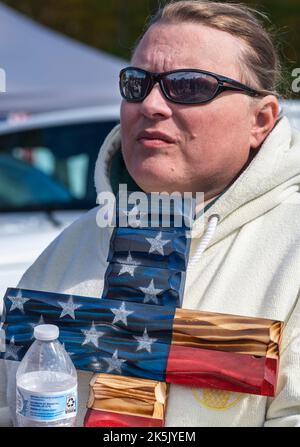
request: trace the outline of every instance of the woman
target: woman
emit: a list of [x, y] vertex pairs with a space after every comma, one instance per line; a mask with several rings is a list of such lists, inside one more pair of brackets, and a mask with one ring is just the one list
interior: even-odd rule
[[[285, 325], [278, 390], [275, 398], [171, 385], [165, 426], [300, 426], [300, 387], [297, 375], [300, 359], [300, 306], [299, 301], [300, 231], [297, 225], [300, 172], [299, 134], [292, 130], [286, 118], [279, 119], [277, 84], [280, 77], [280, 64], [270, 37], [261, 24], [255, 12], [240, 5], [202, 1], [181, 1], [168, 4], [156, 14], [133, 52], [130, 68], [122, 71], [120, 85], [123, 98], [121, 110], [121, 125], [111, 132], [100, 151], [95, 174], [96, 192], [113, 191], [127, 178], [129, 187], [148, 192], [154, 191], [204, 193], [206, 205], [204, 217], [206, 227], [212, 215], [218, 215], [218, 227], [198, 262], [197, 252], [203, 231], [199, 230], [191, 242], [191, 266], [188, 271], [183, 304], [185, 308], [283, 320]], [[111, 230], [97, 226], [98, 206], [66, 229], [45, 251], [22, 278], [18, 287], [96, 297], [102, 294]], [[82, 390], [81, 400], [83, 417], [90, 374], [81, 374], [80, 383]], [[124, 159], [127, 174], [116, 178]]]

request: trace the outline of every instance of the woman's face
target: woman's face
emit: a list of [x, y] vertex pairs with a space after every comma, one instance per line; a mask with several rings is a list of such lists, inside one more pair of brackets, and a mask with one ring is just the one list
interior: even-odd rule
[[[222, 191], [239, 172], [248, 161], [251, 144], [251, 128], [253, 121], [251, 110], [251, 98], [244, 94], [226, 91], [206, 105], [185, 105], [172, 103], [164, 97], [157, 83], [149, 94], [141, 103], [130, 103], [123, 100], [121, 110], [122, 153], [129, 173], [143, 190], [149, 192], [204, 192], [207, 199]], [[241, 41], [227, 33], [211, 28], [191, 23], [177, 24], [165, 24], [159, 23], [150, 27], [139, 44], [132, 58], [131, 65], [153, 72], [162, 72], [183, 68], [196, 68], [210, 71], [242, 82], [239, 58], [243, 45]]]

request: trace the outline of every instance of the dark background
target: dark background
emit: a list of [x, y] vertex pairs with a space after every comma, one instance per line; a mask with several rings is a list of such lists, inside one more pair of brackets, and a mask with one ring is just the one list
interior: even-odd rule
[[[39, 22], [89, 45], [129, 60], [132, 48], [142, 32], [147, 17], [155, 11], [158, 5], [166, 2], [157, 0], [2, 0], [8, 5], [24, 13]], [[290, 85], [293, 79], [291, 73], [293, 68], [300, 67], [300, 0], [246, 0], [242, 2], [268, 14], [271, 22], [267, 27], [275, 36], [275, 42], [280, 51], [284, 69], [285, 86]]]

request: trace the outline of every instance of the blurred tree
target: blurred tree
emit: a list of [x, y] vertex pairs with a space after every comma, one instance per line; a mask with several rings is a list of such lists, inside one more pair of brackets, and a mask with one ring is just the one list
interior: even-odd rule
[[[2, 0], [8, 5], [31, 17], [39, 22], [78, 40], [95, 47], [129, 60], [132, 48], [142, 32], [147, 17], [153, 13], [159, 4], [163, 3], [167, 0], [113, 0], [107, 1], [99, 0]], [[293, 67], [300, 67], [300, 7], [299, 0], [244, 0], [245, 3], [267, 14], [270, 19], [270, 28], [273, 33], [276, 28], [275, 41], [280, 50], [284, 63], [286, 84], [291, 84], [291, 71]]]

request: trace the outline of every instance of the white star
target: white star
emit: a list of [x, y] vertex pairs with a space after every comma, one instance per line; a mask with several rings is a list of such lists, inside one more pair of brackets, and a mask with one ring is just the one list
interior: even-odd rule
[[110, 358], [103, 358], [109, 365], [107, 372], [109, 373], [110, 372], [116, 370], [121, 374], [121, 372], [122, 364], [127, 361], [126, 360], [118, 359], [118, 350], [115, 350], [115, 351], [112, 357]]
[[81, 329], [85, 336], [85, 340], [83, 341], [82, 345], [86, 344], [90, 342], [94, 344], [98, 349], [99, 345], [98, 347], [99, 340], [97, 340], [105, 334], [105, 332], [97, 331], [94, 321], [93, 321], [91, 326], [89, 330], [87, 330]]
[[[126, 260], [126, 264], [122, 264], [120, 272], [118, 274], [119, 277], [120, 275], [128, 272], [133, 278], [134, 276], [134, 272], [137, 266], [141, 263], [133, 259], [130, 252], [129, 252], [128, 256]], [[124, 261], [118, 261], [120, 263]]]
[[66, 315], [70, 315], [75, 321], [75, 310], [83, 305], [79, 304], [75, 304], [73, 301], [72, 295], [67, 302], [58, 302], [58, 303], [62, 308], [63, 309], [61, 314], [60, 317], [61, 318], [62, 318]]
[[157, 238], [146, 238], [146, 240], [150, 243], [151, 247], [150, 246], [149, 253], [151, 253], [157, 251], [159, 254], [164, 255], [164, 251], [163, 246], [172, 241], [168, 240], [162, 240], [162, 232], [161, 232], [155, 237]]
[[102, 367], [102, 363], [95, 357], [92, 357], [92, 358], [90, 362], [90, 366], [91, 366], [93, 371], [95, 372], [96, 371], [102, 371], [103, 365]]
[[137, 351], [144, 349], [146, 349], [150, 354], [151, 352], [151, 345], [157, 341], [157, 339], [151, 338], [148, 336], [147, 329], [145, 328], [143, 336], [134, 336], [134, 337], [138, 342], [138, 346], [136, 350]]
[[20, 291], [19, 289], [16, 297], [9, 297], [8, 295], [8, 299], [12, 302], [12, 305], [10, 309], [10, 312], [14, 310], [15, 309], [19, 309], [22, 313], [26, 313], [24, 311], [24, 304], [31, 299], [27, 298], [23, 298], [21, 289]]
[[110, 309], [112, 313], [116, 314], [112, 323], [113, 324], [117, 323], [118, 321], [122, 321], [127, 327], [127, 316], [135, 312], [133, 311], [127, 311], [125, 307], [125, 302], [122, 302], [120, 308], [116, 308]]
[[157, 295], [165, 289], [155, 289], [154, 284], [154, 280], [152, 279], [148, 287], [147, 288], [143, 287], [139, 287], [139, 289], [145, 294], [144, 301], [142, 302], [147, 303], [152, 301], [156, 304], [158, 304], [158, 300]]
[[[45, 324], [45, 322], [42, 313], [39, 320], [37, 323], [30, 323], [28, 324], [32, 327], [33, 331], [35, 327], [39, 325]], [[34, 331], [31, 337], [32, 339], [34, 335], [33, 335], [34, 333]]]
[[9, 357], [13, 357], [14, 360], [18, 360], [18, 352], [21, 348], [22, 350], [22, 346], [16, 346], [14, 336], [13, 336], [10, 341], [10, 342], [6, 347], [6, 352], [5, 350], [4, 358], [6, 359]]

